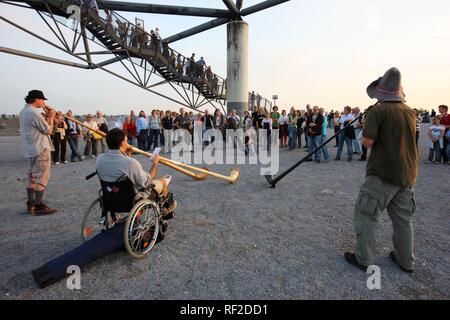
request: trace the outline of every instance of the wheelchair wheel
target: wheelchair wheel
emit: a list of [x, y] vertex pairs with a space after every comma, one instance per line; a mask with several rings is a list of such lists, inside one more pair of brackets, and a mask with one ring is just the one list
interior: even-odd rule
[[102, 214], [102, 210], [101, 199], [99, 196], [96, 200], [94, 200], [85, 212], [82, 219], [81, 228], [81, 235], [84, 242], [88, 241], [98, 234], [104, 229], [104, 225], [99, 223]]
[[131, 210], [125, 225], [124, 240], [125, 248], [130, 255], [135, 258], [141, 258], [150, 252], [156, 243], [160, 230], [160, 216], [159, 209], [155, 203], [149, 200], [140, 200]]

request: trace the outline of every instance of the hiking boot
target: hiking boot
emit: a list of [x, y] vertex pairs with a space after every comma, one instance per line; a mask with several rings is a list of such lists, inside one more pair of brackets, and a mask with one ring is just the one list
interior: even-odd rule
[[346, 261], [350, 264], [356, 267], [365, 272], [367, 271], [367, 266], [365, 266], [361, 264], [357, 261], [356, 255], [354, 253], [346, 252], [344, 255]]
[[397, 261], [395, 256], [395, 252], [393, 251], [391, 251], [389, 255], [392, 261], [398, 265], [403, 272], [411, 274], [412, 273], [414, 273], [414, 270], [410, 269], [407, 269], [401, 266]]
[[35, 206], [35, 201], [27, 201], [27, 213], [30, 214], [34, 214]]
[[49, 207], [43, 202], [39, 203], [41, 204], [36, 204], [34, 207], [34, 215], [39, 216], [49, 215], [53, 214], [57, 212], [57, 210]]

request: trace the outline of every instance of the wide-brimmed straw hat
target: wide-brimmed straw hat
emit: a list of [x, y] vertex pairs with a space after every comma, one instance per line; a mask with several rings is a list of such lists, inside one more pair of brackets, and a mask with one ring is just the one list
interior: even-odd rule
[[391, 68], [380, 78], [369, 85], [367, 89], [367, 93], [371, 99], [377, 99], [380, 101], [385, 101], [406, 102], [405, 98], [406, 96], [403, 90], [402, 85], [401, 75], [400, 71], [396, 68]]

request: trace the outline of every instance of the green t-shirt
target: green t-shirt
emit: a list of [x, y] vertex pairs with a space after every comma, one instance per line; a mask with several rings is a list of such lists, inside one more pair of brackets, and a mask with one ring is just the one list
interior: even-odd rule
[[280, 118], [280, 114], [277, 112], [272, 112], [270, 116], [273, 121], [272, 128], [279, 128], [279, 126], [278, 119]]
[[364, 137], [375, 141], [367, 164], [366, 173], [367, 176], [376, 176], [387, 183], [398, 186], [411, 187], [415, 185], [418, 172], [418, 152], [416, 144], [416, 119], [414, 111], [404, 103], [396, 102], [381, 102], [371, 108], [367, 113], [363, 131]]

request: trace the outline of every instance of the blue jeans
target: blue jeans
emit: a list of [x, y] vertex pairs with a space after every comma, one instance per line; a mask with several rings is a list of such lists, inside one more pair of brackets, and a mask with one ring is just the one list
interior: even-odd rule
[[[324, 161], [329, 161], [329, 155], [327, 147], [328, 146], [324, 146], [321, 151], [323, 153]], [[320, 145], [324, 143], [327, 139], [326, 135], [323, 135], [321, 138]]]
[[69, 135], [68, 141], [71, 149], [71, 161], [74, 161], [76, 157], [77, 158], [81, 161], [81, 156], [78, 150], [78, 137], [75, 135]]
[[148, 133], [147, 129], [140, 131], [138, 136], [137, 137], [138, 147], [140, 150], [147, 151], [147, 147]]
[[289, 143], [288, 141], [289, 146], [289, 150], [291, 150], [295, 148], [296, 147], [297, 133], [297, 128], [295, 127], [290, 126], [288, 127], [288, 131]]
[[[309, 154], [321, 145], [322, 137], [323, 136], [319, 135], [317, 136], [308, 136], [308, 154]], [[319, 161], [321, 160], [321, 151], [316, 151], [314, 154], [314, 160]]]
[[149, 150], [150, 150], [153, 144], [153, 148], [155, 148], [159, 146], [159, 141], [160, 129], [150, 129], [147, 148]]
[[345, 142], [347, 146], [347, 148], [348, 160], [352, 160], [353, 152], [353, 139], [352, 139], [345, 137], [345, 131], [341, 132], [339, 135], [338, 141], [339, 139], [339, 144], [336, 158], [340, 160], [342, 154], [344, 143]]
[[94, 261], [100, 258], [120, 250], [124, 250], [124, 231], [125, 223], [118, 223], [112, 228], [102, 232], [83, 244], [64, 254], [48, 262], [42, 267], [40, 269], [41, 278], [51, 279], [54, 282], [58, 281], [68, 276], [67, 272], [67, 268], [72, 265], [75, 265], [81, 268]]

